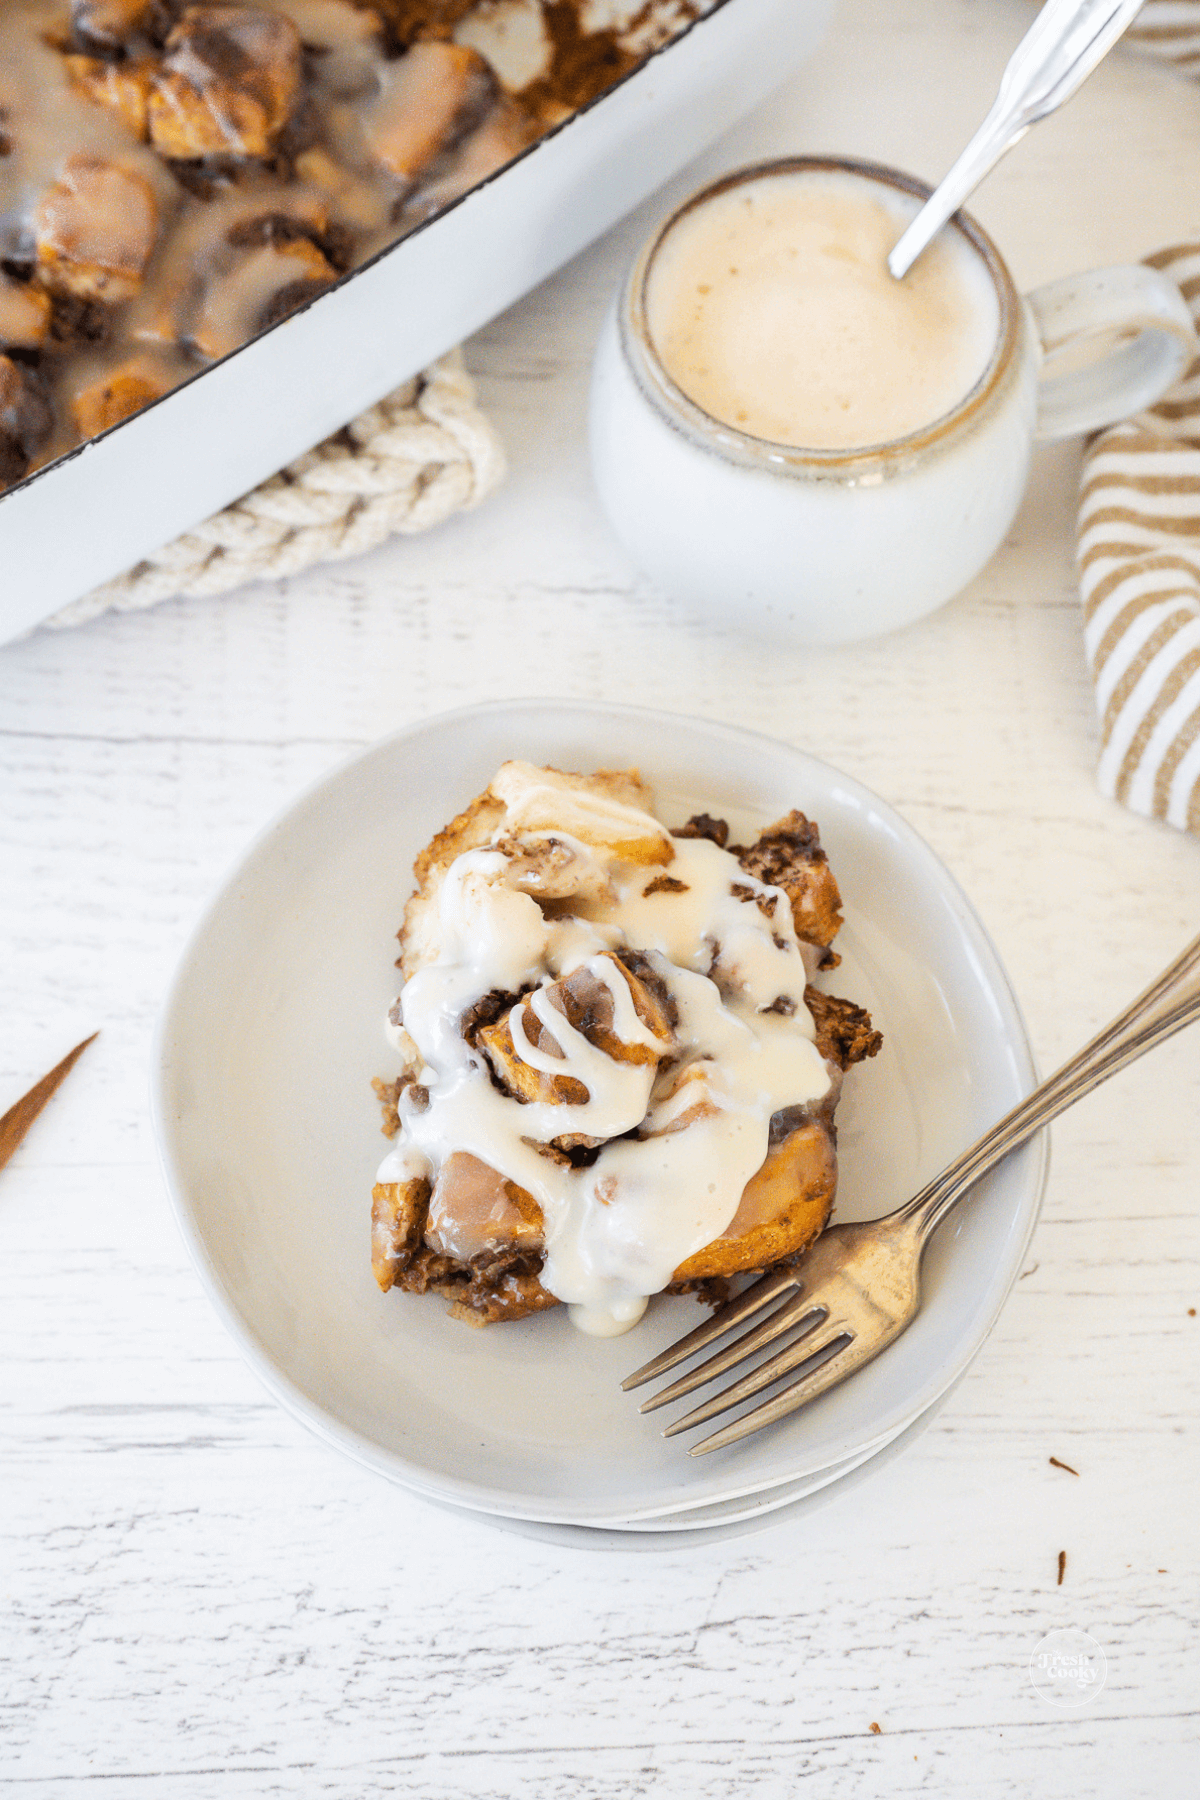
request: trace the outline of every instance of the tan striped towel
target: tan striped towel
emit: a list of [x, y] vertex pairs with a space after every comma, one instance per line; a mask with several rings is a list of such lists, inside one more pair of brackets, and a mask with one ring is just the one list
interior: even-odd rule
[[[1086, 649], [1094, 678], [1102, 741], [1098, 778], [1102, 791], [1137, 812], [1200, 833], [1200, 363], [1195, 362], [1177, 387], [1156, 407], [1097, 436], [1084, 457], [1079, 529], [1079, 560]], [[1200, 327], [1200, 240], [1166, 250], [1147, 260], [1179, 281]]]
[[[1180, 383], [1158, 406], [1095, 437], [1084, 455], [1078, 545], [1086, 650], [1094, 678], [1102, 744], [1097, 780], [1103, 792], [1142, 814], [1200, 834], [1200, 361], [1195, 362]], [[1131, 45], [1200, 78], [1200, 0], [1148, 0], [1127, 36]], [[1177, 280], [1200, 328], [1200, 235], [1196, 240], [1163, 250], [1146, 260]]]
[[1170, 62], [1189, 74], [1200, 75], [1200, 3], [1196, 0], [1146, 0], [1126, 34], [1124, 42], [1144, 53], [1153, 55]]

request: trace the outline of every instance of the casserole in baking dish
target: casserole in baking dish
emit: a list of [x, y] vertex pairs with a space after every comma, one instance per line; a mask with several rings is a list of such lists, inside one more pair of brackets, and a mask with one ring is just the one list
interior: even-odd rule
[[[32, 73], [10, 55], [0, 76], [9, 183], [2, 219], [0, 332], [9, 314], [8, 400], [0, 393], [8, 488], [0, 497], [0, 636], [15, 635], [254, 485], [511, 302], [634, 204], [772, 86], [817, 40], [826, 0], [719, 0], [707, 10], [665, 2], [605, 18], [583, 0], [510, 0], [466, 13], [460, 0], [433, 2], [388, 0], [388, 14], [419, 13], [426, 23], [398, 57], [381, 52], [373, 12], [341, 0], [272, 0], [259, 7], [177, 6], [160, 21], [144, 0], [76, 0], [74, 31], [27, 54], [60, 63], [73, 117], [92, 121], [81, 150], [22, 144]], [[50, 0], [4, 0], [5, 26], [50, 10]], [[424, 88], [419, 109], [402, 105], [404, 86]], [[127, 33], [116, 54], [106, 54], [103, 31]], [[119, 221], [97, 239], [86, 220]], [[260, 42], [264, 17], [280, 28]]]

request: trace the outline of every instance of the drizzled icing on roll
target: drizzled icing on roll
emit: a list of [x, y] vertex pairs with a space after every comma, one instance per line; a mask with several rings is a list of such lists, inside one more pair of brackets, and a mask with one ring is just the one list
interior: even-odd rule
[[787, 894], [748, 873], [735, 856], [704, 837], [674, 839], [649, 811], [589, 782], [515, 762], [506, 764], [489, 788], [474, 842], [440, 866], [431, 857], [402, 935], [406, 981], [390, 1016], [393, 1039], [405, 1058], [407, 1079], [396, 1101], [401, 1131], [378, 1176], [379, 1183], [430, 1183], [425, 1242], [465, 1261], [516, 1189], [543, 1244], [542, 1289], [570, 1305], [577, 1325], [603, 1333], [626, 1329], [688, 1259], [723, 1233], [767, 1155], [772, 1115], [822, 1099], [831, 1083], [804, 994], [821, 950], [798, 939]]

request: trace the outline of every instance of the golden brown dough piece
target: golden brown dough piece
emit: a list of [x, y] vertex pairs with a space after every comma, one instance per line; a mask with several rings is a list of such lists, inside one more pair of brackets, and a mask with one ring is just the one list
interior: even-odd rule
[[258, 248], [307, 240], [311, 250], [329, 227], [329, 208], [321, 196], [275, 183], [256, 184], [246, 193], [236, 189], [213, 200], [176, 228], [155, 261], [155, 277], [129, 310], [126, 329], [133, 342], [161, 346], [196, 342], [198, 333], [221, 350], [232, 348], [238, 330], [247, 336], [263, 322], [262, 315], [288, 285], [316, 277], [326, 286], [335, 273], [324, 261], [314, 265], [303, 250], [296, 253], [310, 264], [270, 259], [250, 267], [250, 254]]
[[372, 1230], [372, 1265], [376, 1280], [383, 1291], [389, 1291], [399, 1273], [408, 1265], [419, 1248], [426, 1220], [430, 1190], [429, 1180], [417, 1179], [402, 1183], [376, 1183], [373, 1192]]
[[[517, 1053], [507, 1015], [480, 1030], [476, 1041], [485, 1053], [497, 1083], [505, 1092], [526, 1103], [542, 1102], [559, 1105], [578, 1106], [586, 1104], [589, 1096], [587, 1087], [574, 1077], [544, 1071], [529, 1064]], [[552, 1057], [562, 1057], [561, 1049], [549, 1030], [527, 1005], [523, 1010], [522, 1025], [528, 1040], [534, 1050]]]
[[317, 146], [302, 151], [295, 158], [295, 172], [298, 179], [327, 197], [331, 208], [340, 223], [349, 228], [373, 231], [384, 226], [393, 196], [381, 194], [379, 186], [342, 165], [323, 148]]
[[411, 180], [483, 118], [496, 93], [496, 83], [488, 64], [476, 51], [457, 44], [433, 41], [415, 43], [400, 60], [385, 66], [380, 94], [370, 109], [365, 120], [365, 139], [371, 155], [401, 180]]
[[246, 252], [225, 275], [210, 282], [189, 330], [190, 339], [206, 357], [216, 360], [238, 347], [254, 330], [275, 322], [336, 280], [336, 272], [308, 237], [300, 237], [276, 243], [265, 243]]
[[46, 292], [28, 282], [16, 282], [0, 271], [0, 346], [7, 348], [35, 349], [44, 344], [50, 323], [51, 305]]
[[81, 437], [91, 438], [128, 417], [169, 390], [171, 383], [154, 364], [147, 359], [134, 358], [81, 387], [71, 398], [72, 415]]
[[[674, 1048], [674, 1017], [670, 997], [645, 958], [635, 953], [603, 953], [601, 959], [611, 972], [604, 978], [584, 964], [544, 990], [550, 1004], [564, 1015], [569, 1025], [614, 1061], [643, 1064], [660, 1062]], [[628, 991], [640, 1024], [653, 1042], [623, 1039], [615, 1028], [614, 994], [623, 986]]]
[[544, 1218], [533, 1196], [470, 1153], [457, 1152], [448, 1157], [440, 1169], [431, 1194], [425, 1240], [430, 1249], [447, 1255], [464, 1254], [469, 1257], [515, 1250], [540, 1252], [543, 1246]]
[[[656, 1042], [626, 1041], [615, 1034], [613, 989], [585, 964], [543, 989], [548, 1006], [563, 1015], [568, 1024], [613, 1060], [632, 1063], [657, 1063], [670, 1052], [674, 1040], [668, 999], [655, 986], [652, 976], [644, 981], [623, 960], [612, 954], [606, 958], [612, 969], [611, 979], [624, 985], [630, 995], [639, 1021]], [[535, 1069], [516, 1053], [508, 1014], [479, 1029], [475, 1040], [486, 1053], [499, 1086], [525, 1102], [543, 1101], [555, 1104], [582, 1105], [588, 1100], [587, 1086], [572, 1077]], [[521, 1027], [531, 1047], [548, 1056], [561, 1056], [562, 1050], [553, 1035], [554, 1025], [542, 1020], [527, 1001], [520, 1014]]]
[[798, 1109], [794, 1122], [782, 1113], [772, 1123], [772, 1140], [764, 1163], [747, 1185], [733, 1219], [721, 1235], [682, 1264], [675, 1272], [676, 1284], [765, 1269], [802, 1253], [823, 1232], [832, 1208], [836, 1186], [836, 1145], [831, 1106], [817, 1110]]
[[157, 235], [158, 217], [154, 196], [147, 181], [137, 171], [97, 158], [77, 156], [68, 160], [59, 179], [41, 195], [34, 217], [39, 279], [47, 288], [81, 298], [114, 302], [129, 299], [138, 292]]
[[538, 134], [534, 121], [510, 99], [500, 96], [482, 123], [465, 138], [450, 167], [430, 179], [421, 191], [419, 209], [423, 213], [435, 213], [506, 165], [534, 142]]
[[542, 1262], [540, 1211], [530, 1196], [472, 1157], [449, 1158], [442, 1174], [460, 1189], [465, 1183], [476, 1205], [481, 1194], [490, 1214], [479, 1233], [478, 1246], [471, 1255], [445, 1253], [436, 1225], [431, 1227], [429, 1182], [377, 1183], [373, 1191], [372, 1266], [383, 1292], [394, 1286], [412, 1293], [434, 1292], [451, 1301], [451, 1314], [466, 1322], [481, 1325], [524, 1317], [559, 1303], [536, 1279]]
[[149, 134], [154, 147], [166, 158], [190, 159], [216, 155], [265, 158], [290, 115], [299, 92], [301, 73], [300, 36], [295, 23], [285, 15], [248, 6], [190, 6], [168, 37], [162, 64], [149, 98]]
[[76, 91], [106, 109], [126, 125], [134, 137], [143, 142], [148, 139], [148, 102], [157, 65], [153, 59], [147, 58], [116, 62], [84, 55], [67, 55], [64, 60]]

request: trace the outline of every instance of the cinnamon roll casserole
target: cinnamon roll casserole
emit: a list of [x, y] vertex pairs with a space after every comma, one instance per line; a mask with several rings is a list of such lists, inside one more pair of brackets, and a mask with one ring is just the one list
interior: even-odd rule
[[803, 1253], [827, 1224], [836, 1188], [835, 1110], [847, 1068], [877, 1052], [881, 1039], [863, 1008], [818, 989], [813, 978], [839, 961], [831, 947], [842, 920], [838, 888], [813, 823], [794, 811], [743, 846], [729, 843], [726, 822], [700, 814], [672, 832], [653, 815], [653, 795], [636, 771], [572, 774], [509, 761], [483, 793], [421, 852], [400, 936], [403, 983], [388, 1029], [404, 1064], [398, 1078], [375, 1083], [392, 1143], [373, 1192], [372, 1266], [380, 1287], [445, 1295], [455, 1316], [476, 1324], [517, 1319], [564, 1301], [582, 1330], [610, 1336], [635, 1324], [653, 1293], [691, 1291], [719, 1300], [734, 1276], [764, 1270]]
[[320, 294], [338, 279], [494, 173], [689, 23], [712, 0], [650, 0], [636, 8], [592, 0], [188, 0], [0, 0], [0, 491], [74, 446], [113, 426]]

